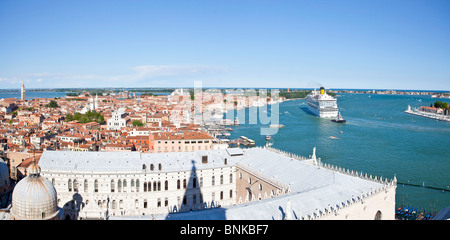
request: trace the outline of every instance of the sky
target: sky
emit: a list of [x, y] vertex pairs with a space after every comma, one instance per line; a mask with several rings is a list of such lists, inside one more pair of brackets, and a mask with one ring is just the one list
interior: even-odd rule
[[194, 87], [194, 81], [201, 81], [203, 87], [264, 88], [316, 88], [322, 86], [326, 88], [436, 90], [450, 90], [450, 1], [446, 0], [354, 0], [293, 0], [254, 1], [246, 0], [164, 0], [126, 1], [104, 0], [87, 1], [13, 0], [0, 0], [0, 89], [20, 88], [22, 82], [29, 88], [174, 87]]

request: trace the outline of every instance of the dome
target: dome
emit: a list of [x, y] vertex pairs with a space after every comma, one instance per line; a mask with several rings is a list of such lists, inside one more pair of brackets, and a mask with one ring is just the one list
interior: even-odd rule
[[0, 188], [5, 187], [3, 186], [9, 185], [10, 182], [9, 177], [9, 169], [6, 163], [0, 157]]
[[28, 169], [29, 175], [17, 183], [13, 191], [12, 198], [12, 206], [11, 213], [15, 219], [28, 220], [36, 220], [40, 219], [44, 220], [53, 218], [58, 214], [59, 210], [57, 204], [57, 194], [55, 189], [51, 182], [45, 178], [40, 176], [40, 167], [36, 164], [32, 164]]

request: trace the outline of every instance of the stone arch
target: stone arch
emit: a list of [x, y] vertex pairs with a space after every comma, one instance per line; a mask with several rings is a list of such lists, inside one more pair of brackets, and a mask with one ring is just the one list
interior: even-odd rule
[[374, 221], [375, 220], [382, 220], [382, 215], [381, 211], [378, 210], [376, 214], [375, 215]]

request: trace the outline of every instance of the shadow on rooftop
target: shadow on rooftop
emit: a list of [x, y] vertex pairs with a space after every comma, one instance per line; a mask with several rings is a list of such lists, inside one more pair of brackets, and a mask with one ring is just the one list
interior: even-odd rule
[[170, 213], [166, 216], [165, 220], [200, 220], [207, 219], [222, 220], [226, 220], [225, 209], [220, 206], [215, 200], [220, 198], [220, 196], [214, 196], [212, 192], [210, 196], [206, 197], [206, 199], [213, 199], [210, 201], [204, 201], [205, 197], [202, 192], [200, 185], [196, 167], [195, 166], [195, 161], [191, 160], [192, 165], [190, 177], [186, 180], [178, 180], [177, 187], [181, 188], [185, 188], [185, 192], [182, 199], [179, 200], [178, 204], [174, 206], [170, 209]]

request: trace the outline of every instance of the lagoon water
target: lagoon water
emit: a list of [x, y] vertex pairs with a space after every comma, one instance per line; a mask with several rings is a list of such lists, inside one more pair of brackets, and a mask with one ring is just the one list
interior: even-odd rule
[[[46, 98], [65, 97], [67, 93], [67, 92], [44, 91], [42, 92], [26, 92], [25, 94], [25, 98], [26, 100], [30, 100], [36, 98]], [[1, 91], [0, 89], [0, 100], [4, 98], [15, 98], [20, 99], [21, 95], [20, 90], [16, 91]]]
[[[321, 119], [309, 113], [304, 99], [287, 101], [279, 104], [279, 123], [285, 125], [272, 138], [272, 147], [280, 149], [307, 157], [312, 154], [312, 149], [316, 146], [316, 155], [321, 158], [322, 162], [380, 177], [391, 179], [396, 176], [398, 181], [396, 199], [397, 206], [408, 205], [429, 211], [438, 211], [450, 204], [450, 123], [407, 114], [403, 112], [409, 104], [413, 107], [428, 106], [437, 100], [428, 96], [396, 95], [340, 94], [337, 98], [341, 114], [348, 123], [342, 124], [332, 122], [328, 119]], [[241, 125], [234, 127], [235, 131], [231, 133], [230, 139], [246, 136], [256, 141], [256, 146], [262, 146], [266, 144], [265, 136], [260, 134], [260, 128], [268, 126], [259, 122], [255, 124], [248, 123], [250, 113], [267, 110], [270, 115], [271, 106], [256, 108], [256, 107], [240, 110], [245, 112], [246, 119], [239, 119]], [[406, 185], [402, 183], [446, 189], [446, 191]]]

